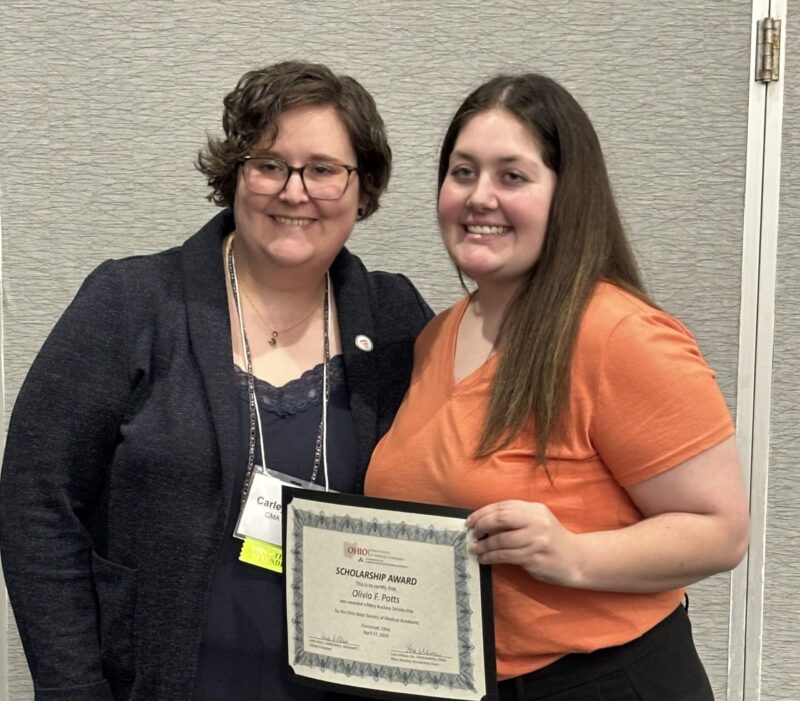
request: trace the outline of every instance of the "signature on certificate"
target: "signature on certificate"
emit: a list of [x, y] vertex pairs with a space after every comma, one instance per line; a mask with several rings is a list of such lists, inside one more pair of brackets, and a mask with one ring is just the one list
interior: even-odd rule
[[349, 640], [345, 637], [337, 634], [333, 635], [323, 634], [319, 635], [319, 639], [329, 643], [344, 644], [349, 644]]
[[424, 647], [418, 648], [411, 645], [407, 645], [405, 651], [410, 654], [425, 656], [438, 657], [442, 657], [441, 653], [430, 649], [431, 648]]

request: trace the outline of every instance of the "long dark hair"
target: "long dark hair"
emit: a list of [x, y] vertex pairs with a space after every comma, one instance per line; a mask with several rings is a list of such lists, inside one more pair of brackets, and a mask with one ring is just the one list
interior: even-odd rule
[[537, 462], [545, 466], [546, 447], [564, 428], [569, 404], [571, 362], [581, 316], [598, 281], [607, 280], [653, 305], [647, 296], [614, 199], [599, 141], [587, 114], [567, 90], [553, 80], [540, 74], [500, 75], [475, 89], [459, 107], [445, 135], [439, 161], [439, 191], [447, 174], [450, 157], [461, 129], [476, 115], [494, 108], [506, 110], [528, 127], [539, 146], [544, 164], [556, 173], [556, 183], [541, 255], [504, 313], [498, 340], [499, 364], [493, 383], [486, 423], [478, 445], [476, 458], [508, 445], [533, 419]]

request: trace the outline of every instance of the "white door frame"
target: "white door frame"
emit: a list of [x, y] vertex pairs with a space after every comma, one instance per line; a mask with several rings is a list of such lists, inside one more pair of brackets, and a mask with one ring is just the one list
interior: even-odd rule
[[781, 41], [780, 80], [767, 85], [755, 81], [757, 21], [768, 16], [782, 21], [782, 36], [786, 31], [786, 0], [753, 0], [746, 177], [743, 235], [742, 274], [736, 430], [742, 467], [750, 495], [751, 523], [751, 542], [748, 555], [732, 574], [729, 640], [728, 701], [760, 701], [767, 507], [773, 343], [774, 339], [775, 295], [780, 177], [785, 42]]

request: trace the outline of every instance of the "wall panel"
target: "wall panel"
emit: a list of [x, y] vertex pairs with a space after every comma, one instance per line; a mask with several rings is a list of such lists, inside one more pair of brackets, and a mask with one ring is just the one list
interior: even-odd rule
[[800, 491], [797, 486], [797, 466], [800, 453], [800, 353], [800, 240], [797, 235], [800, 225], [800, 85], [794, 76], [800, 56], [795, 47], [787, 42], [786, 49], [783, 119], [781, 185], [776, 282], [775, 333], [773, 356], [772, 407], [770, 421], [770, 452], [767, 505], [766, 564], [764, 574], [764, 603], [761, 701], [793, 701], [800, 698], [800, 601], [797, 594], [800, 577]]
[[[37, 347], [88, 271], [105, 258], [152, 251], [180, 242], [213, 214], [202, 178], [191, 165], [206, 132], [218, 133], [221, 99], [245, 69], [287, 58], [311, 58], [358, 77], [373, 93], [387, 122], [396, 159], [393, 179], [379, 214], [357, 226], [350, 246], [371, 266], [407, 272], [438, 310], [461, 294], [437, 235], [434, 210], [436, 152], [449, 117], [469, 88], [498, 71], [540, 70], [562, 80], [584, 104], [598, 128], [621, 205], [647, 278], [658, 301], [681, 317], [696, 334], [733, 408], [736, 385], [750, 4], [741, 0], [712, 0], [699, 4], [541, 0], [536, 3], [490, 0], [469, 7], [457, 0], [376, 0], [372, 2], [175, 2], [164, 6], [139, 0], [48, 0], [38, 3], [7, 0], [0, 21], [0, 204], [3, 214], [3, 275], [5, 314], [6, 404], [9, 408]], [[727, 659], [728, 577], [720, 576], [693, 588], [692, 611], [700, 647], [719, 697], [724, 695]], [[29, 698], [18, 641], [11, 636], [12, 700]]]

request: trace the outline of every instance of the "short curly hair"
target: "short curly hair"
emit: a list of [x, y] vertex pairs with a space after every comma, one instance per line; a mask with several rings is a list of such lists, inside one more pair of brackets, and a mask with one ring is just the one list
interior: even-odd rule
[[205, 175], [212, 190], [207, 199], [222, 207], [232, 207], [236, 190], [238, 168], [242, 158], [265, 137], [274, 141], [277, 135], [276, 121], [280, 114], [293, 108], [311, 105], [330, 105], [336, 109], [346, 128], [357, 156], [358, 175], [361, 188], [368, 199], [361, 218], [369, 216], [378, 209], [380, 196], [386, 188], [390, 177], [392, 153], [387, 140], [385, 126], [370, 93], [354, 79], [345, 75], [337, 75], [324, 65], [297, 61], [287, 61], [245, 73], [240, 79], [235, 89], [225, 97], [222, 124], [225, 134], [224, 138], [209, 137], [207, 146], [199, 151], [196, 168]]

